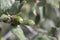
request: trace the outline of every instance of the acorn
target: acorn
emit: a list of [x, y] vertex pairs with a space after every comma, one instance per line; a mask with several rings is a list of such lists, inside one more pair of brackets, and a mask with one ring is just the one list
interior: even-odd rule
[[29, 25], [34, 25], [36, 23], [32, 20], [28, 19], [26, 20], [24, 20], [24, 24]]
[[23, 21], [22, 17], [16, 15], [15, 14], [13, 18], [12, 16], [13, 20], [12, 22], [14, 22], [11, 24], [16, 25], [23, 23]]
[[4, 13], [1, 17], [1, 21], [6, 22], [8, 22], [6, 21], [10, 18], [6, 15]]

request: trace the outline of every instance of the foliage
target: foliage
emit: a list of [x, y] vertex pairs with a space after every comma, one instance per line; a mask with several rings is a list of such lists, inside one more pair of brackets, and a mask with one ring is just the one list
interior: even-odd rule
[[60, 40], [60, 1], [58, 0], [0, 0], [0, 39], [3, 40]]

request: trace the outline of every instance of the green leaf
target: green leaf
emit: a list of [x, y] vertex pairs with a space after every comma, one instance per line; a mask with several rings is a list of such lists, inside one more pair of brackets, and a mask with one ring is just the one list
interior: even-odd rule
[[0, 40], [7, 40], [3, 37], [1, 37]]
[[14, 34], [21, 40], [26, 40], [26, 38], [23, 32], [23, 31], [19, 25], [18, 24], [17, 28], [14, 28], [11, 30], [13, 34]]
[[16, 0], [0, 0], [0, 9], [5, 11], [5, 10], [10, 8], [15, 1]]
[[0, 36], [4, 36], [10, 29], [11, 31], [11, 27], [13, 27], [9, 24], [8, 23], [0, 22]]
[[58, 0], [46, 0], [47, 2], [48, 3], [59, 8], [59, 4]]

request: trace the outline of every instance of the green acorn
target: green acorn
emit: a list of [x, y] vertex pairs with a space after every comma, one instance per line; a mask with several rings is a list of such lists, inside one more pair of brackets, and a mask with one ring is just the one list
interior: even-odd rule
[[16, 25], [23, 23], [23, 21], [22, 17], [16, 15], [16, 16], [13, 17], [13, 23], [11, 24]]
[[1, 17], [1, 21], [6, 22], [8, 22], [6, 21], [10, 18], [6, 15], [4, 13]]
[[24, 24], [29, 25], [34, 25], [36, 23], [32, 20], [26, 19], [28, 20], [24, 20]]

